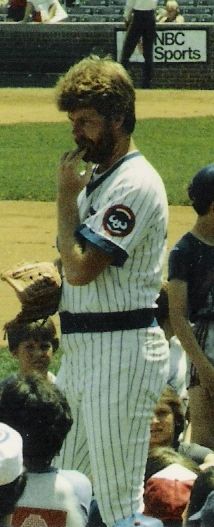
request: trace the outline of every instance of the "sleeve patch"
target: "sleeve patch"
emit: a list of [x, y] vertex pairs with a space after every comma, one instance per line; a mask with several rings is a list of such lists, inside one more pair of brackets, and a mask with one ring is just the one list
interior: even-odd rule
[[103, 226], [106, 231], [113, 236], [123, 237], [129, 234], [133, 229], [135, 225], [135, 216], [131, 209], [123, 205], [118, 204], [109, 208], [106, 212], [103, 219]]

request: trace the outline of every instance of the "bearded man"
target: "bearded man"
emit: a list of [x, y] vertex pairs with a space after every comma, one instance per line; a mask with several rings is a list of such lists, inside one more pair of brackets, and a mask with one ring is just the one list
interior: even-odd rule
[[[58, 183], [58, 242], [62, 264], [62, 294], [59, 308], [62, 338], [61, 344], [64, 352], [57, 382], [64, 391], [71, 405], [74, 422], [71, 434], [66, 438], [59, 460], [59, 466], [75, 468], [92, 477], [95, 494], [103, 521], [109, 526], [132, 525], [137, 520], [145, 525], [160, 526], [159, 520], [149, 519], [138, 513], [143, 511], [142, 488], [150, 438], [150, 424], [156, 404], [167, 378], [168, 368], [168, 343], [155, 318], [156, 300], [160, 287], [165, 251], [168, 211], [166, 194], [161, 178], [136, 147], [131, 136], [135, 126], [135, 91], [131, 80], [123, 66], [110, 59], [93, 56], [84, 59], [72, 67], [58, 82], [56, 92], [58, 108], [68, 113], [77, 147], [75, 151], [64, 154], [60, 165]], [[87, 163], [85, 175], [79, 176], [79, 161]]]

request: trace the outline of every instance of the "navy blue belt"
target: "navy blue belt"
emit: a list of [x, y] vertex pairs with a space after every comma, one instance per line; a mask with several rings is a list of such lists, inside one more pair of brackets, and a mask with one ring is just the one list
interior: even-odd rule
[[158, 325], [155, 315], [155, 309], [145, 308], [131, 311], [116, 312], [73, 314], [66, 311], [59, 313], [61, 326], [61, 333], [64, 334], [94, 332], [108, 332], [126, 330], [137, 329], [149, 327], [154, 327]]

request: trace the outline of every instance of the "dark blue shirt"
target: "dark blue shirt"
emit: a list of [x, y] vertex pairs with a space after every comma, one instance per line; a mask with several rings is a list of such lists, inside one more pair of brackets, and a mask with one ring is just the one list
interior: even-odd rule
[[177, 242], [171, 251], [169, 257], [169, 263], [168, 280], [176, 279], [181, 280], [187, 283], [188, 291], [188, 315], [191, 322], [201, 319], [214, 320], [214, 246], [211, 246], [197, 239], [192, 233], [188, 232]]

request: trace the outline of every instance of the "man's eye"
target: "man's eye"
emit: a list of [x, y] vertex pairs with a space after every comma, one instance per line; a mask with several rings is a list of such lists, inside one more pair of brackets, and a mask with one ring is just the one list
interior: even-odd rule
[[86, 126], [84, 125], [88, 122], [84, 119], [82, 119], [78, 121], [77, 124], [77, 125], [82, 126]]
[[163, 412], [159, 412], [158, 415], [159, 418], [163, 418], [169, 413], [165, 411], [161, 411]]

